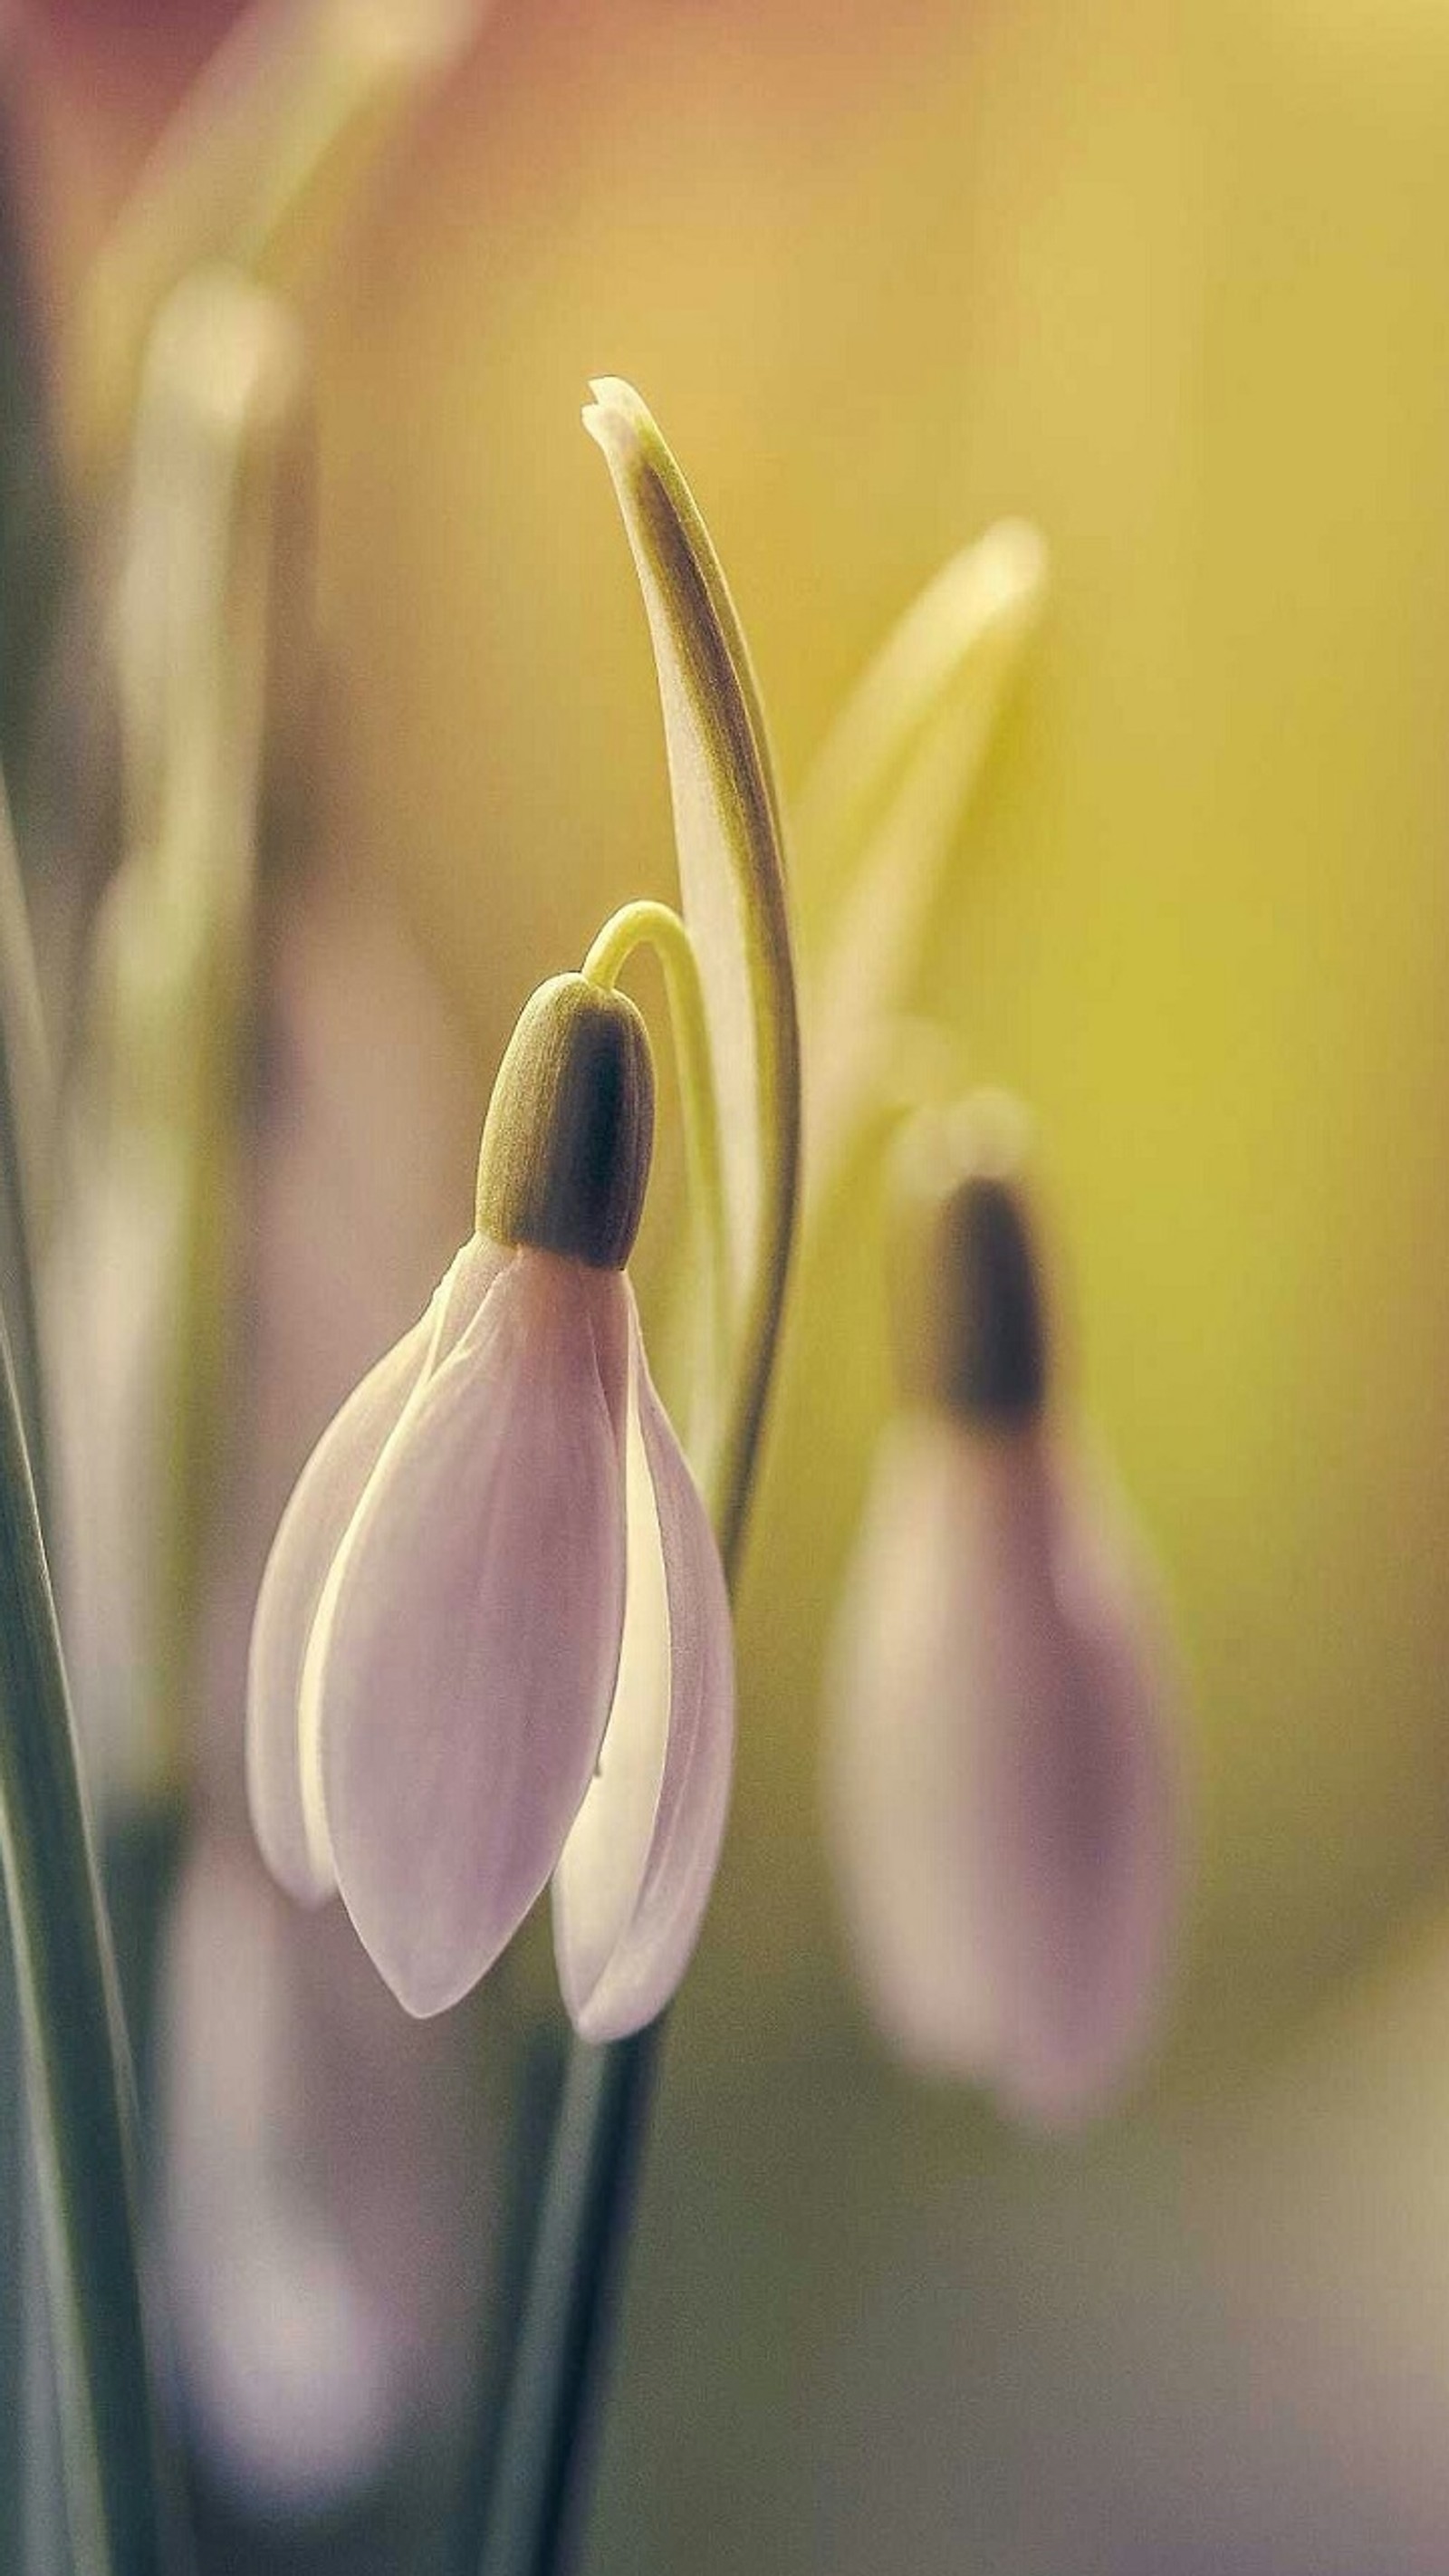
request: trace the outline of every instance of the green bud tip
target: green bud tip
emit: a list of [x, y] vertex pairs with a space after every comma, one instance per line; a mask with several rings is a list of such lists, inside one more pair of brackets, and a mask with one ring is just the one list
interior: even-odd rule
[[591, 1267], [621, 1269], [629, 1258], [641, 1218], [651, 1159], [654, 1111], [654, 1070], [645, 1022], [631, 1000], [576, 973], [553, 978], [534, 991], [521, 1014], [499, 1069], [480, 1144], [476, 1207], [478, 1229], [503, 1245], [529, 1245], [580, 1260]]
[[995, 1095], [981, 1095], [951, 1118], [920, 1122], [911, 1144], [906, 1176], [913, 1205], [907, 1231], [910, 1258], [903, 1288], [902, 1338], [906, 1376], [921, 1397], [975, 1428], [1006, 1430], [1025, 1427], [1041, 1414], [1047, 1391], [1048, 1347], [1043, 1278], [1030, 1206], [1021, 1178], [1026, 1123], [1015, 1103]]

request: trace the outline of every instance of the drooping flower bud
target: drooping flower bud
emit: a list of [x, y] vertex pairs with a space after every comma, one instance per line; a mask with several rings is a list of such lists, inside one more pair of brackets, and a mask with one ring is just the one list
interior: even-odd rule
[[1003, 1153], [1000, 1116], [958, 1129], [950, 1167], [919, 1200], [906, 1340], [917, 1397], [892, 1426], [882, 1452], [842, 1610], [833, 1663], [829, 1807], [847, 1920], [866, 1991], [883, 2032], [923, 2070], [985, 2081], [1013, 2111], [1053, 2125], [1085, 2116], [1111, 2090], [1145, 2040], [1162, 1994], [1177, 1894], [1177, 1778], [1169, 1726], [1166, 1641], [1145, 1563], [1120, 1510], [1079, 1464], [1050, 1414], [1042, 1278], [1016, 1152]]
[[733, 1673], [724, 1579], [704, 1509], [649, 1378], [624, 1265], [640, 1219], [652, 1134], [652, 1070], [642, 1019], [623, 997], [571, 975], [544, 985], [524, 1010], [501, 1069], [479, 1155], [478, 1230], [458, 1255], [423, 1318], [364, 1380], [314, 1452], [280, 1527], [258, 1603], [251, 1655], [248, 1753], [252, 1818], [273, 1873], [306, 1902], [339, 1890], [378, 1968], [409, 2011], [426, 2015], [454, 2003], [489, 1967], [561, 1863], [556, 1928], [567, 2005], [589, 2038], [616, 2037], [653, 2017], [677, 1985], [698, 1933], [723, 1831], [732, 1745]]

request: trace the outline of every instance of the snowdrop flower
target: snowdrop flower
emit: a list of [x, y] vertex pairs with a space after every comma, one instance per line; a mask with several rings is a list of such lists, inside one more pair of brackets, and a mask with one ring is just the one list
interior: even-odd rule
[[975, 1114], [951, 1182], [934, 1193], [913, 1342], [917, 1383], [880, 1456], [833, 1656], [830, 1819], [848, 1925], [867, 1995], [884, 2034], [921, 2070], [986, 2082], [1012, 2111], [1054, 2126], [1084, 2116], [1108, 2093], [1145, 2040], [1164, 1984], [1177, 1882], [1175, 1765], [1167, 1718], [1165, 1641], [1143, 1569], [1121, 1519], [1074, 1458], [1046, 1407], [1048, 1370], [1040, 1276], [1028, 1213], [999, 1114]]
[[525, 1009], [503, 1061], [481, 1142], [476, 1230], [454, 1260], [423, 1318], [362, 1382], [313, 1453], [281, 1524], [260, 1592], [250, 1660], [248, 1774], [253, 1823], [273, 1874], [303, 1902], [339, 1891], [372, 1959], [405, 2008], [421, 2017], [451, 2006], [484, 1974], [552, 1877], [555, 1943], [566, 2007], [586, 2039], [617, 2038], [651, 2020], [675, 1990], [696, 1939], [723, 1835], [733, 1728], [732, 1650], [723, 1573], [704, 1509], [650, 1379], [625, 1268], [641, 1214], [652, 1143], [653, 1074], [643, 1020], [625, 997], [574, 974], [543, 985]]

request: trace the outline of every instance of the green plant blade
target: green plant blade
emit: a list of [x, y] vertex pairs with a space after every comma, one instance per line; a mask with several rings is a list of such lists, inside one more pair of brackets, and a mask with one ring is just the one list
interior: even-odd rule
[[67, 2491], [73, 2565], [97, 2576], [157, 2576], [167, 2562], [168, 2509], [139, 2283], [133, 2193], [130, 2078], [115, 1999], [113, 1968], [82, 1792], [51, 1593], [6, 1337], [0, 1326], [0, 1853], [30, 2071], [29, 2091], [64, 2424]]
[[742, 634], [713, 546], [679, 468], [645, 405], [629, 386], [613, 379], [599, 382], [584, 421], [608, 462], [644, 597], [663, 710], [684, 917], [700, 960], [712, 1052], [730, 1233], [733, 1299], [728, 1374], [702, 1479], [728, 1566], [737, 1550], [778, 1330], [795, 1221], [800, 1135], [799, 1043], [780, 811], [758, 695]]
[[947, 870], [962, 819], [1045, 600], [1047, 552], [1034, 528], [1001, 522], [948, 563], [900, 621], [834, 724], [798, 805], [798, 834], [810, 907], [806, 917], [811, 1081], [807, 1168], [812, 1199], [830, 1183], [869, 1088], [878, 1079], [886, 1025], [914, 1008], [920, 968], [941, 909]]

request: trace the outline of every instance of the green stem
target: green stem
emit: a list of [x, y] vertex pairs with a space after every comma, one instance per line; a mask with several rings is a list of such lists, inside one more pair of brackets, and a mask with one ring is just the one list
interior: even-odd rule
[[73, 2563], [88, 2576], [156, 2576], [166, 2563], [162, 2451], [143, 2321], [134, 2214], [130, 2081], [105, 1921], [83, 1799], [53, 1603], [7, 1339], [0, 1325], [0, 1852], [30, 2070], [30, 2098], [62, 2401]]
[[[703, 1253], [705, 1321], [701, 1338], [704, 1361], [693, 1374], [696, 1404], [702, 1409], [717, 1400], [717, 1391], [727, 1384], [731, 1329], [731, 1242], [721, 1151], [717, 1097], [701, 974], [694, 943], [682, 916], [661, 901], [639, 899], [614, 914], [597, 935], [584, 962], [583, 975], [606, 990], [614, 987], [630, 957], [642, 946], [652, 947], [663, 973], [673, 1033], [684, 1133], [687, 1184]], [[697, 1455], [713, 1450], [712, 1424], [697, 1422], [691, 1425], [691, 1451]]]
[[571, 2040], [524, 2307], [490, 2481], [480, 2576], [549, 2576], [569, 2563], [583, 2493], [590, 2422], [601, 2358], [606, 2350], [665, 2024], [663, 2016], [629, 2039], [602, 2047]]

